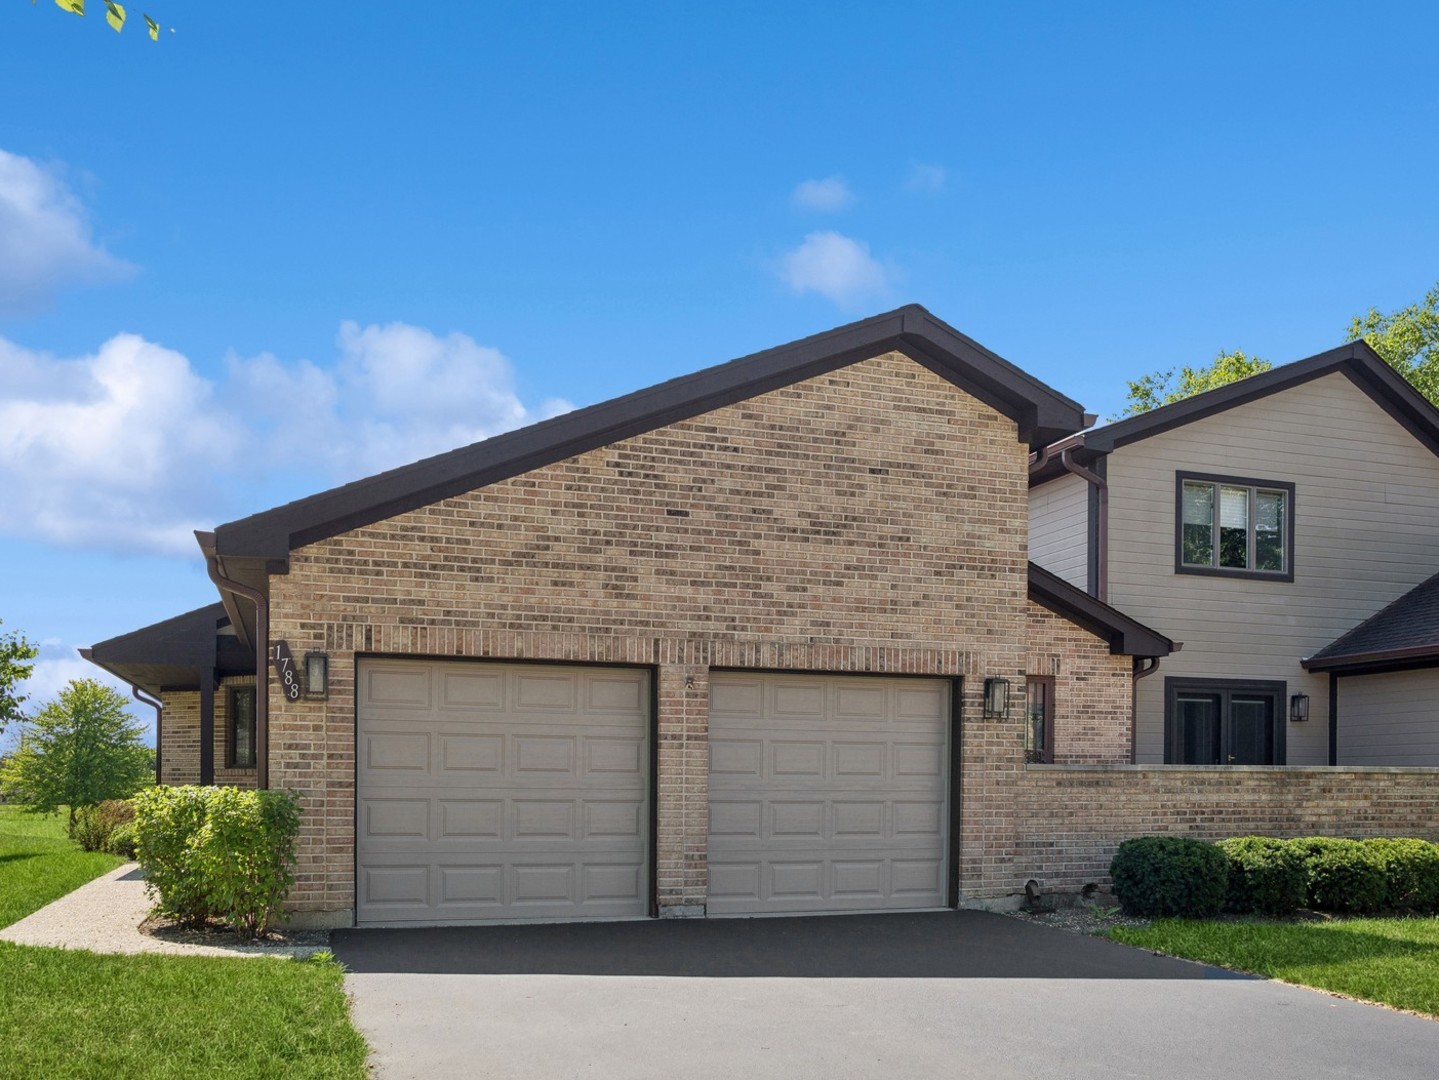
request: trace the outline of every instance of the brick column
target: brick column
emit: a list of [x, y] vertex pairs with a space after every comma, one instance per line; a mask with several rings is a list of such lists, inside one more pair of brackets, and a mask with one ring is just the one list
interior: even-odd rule
[[660, 917], [703, 917], [707, 898], [708, 771], [709, 767], [708, 740], [709, 691], [707, 666], [689, 664], [661, 664], [658, 676], [658, 789], [655, 794], [658, 822], [656, 863], [658, 908]]

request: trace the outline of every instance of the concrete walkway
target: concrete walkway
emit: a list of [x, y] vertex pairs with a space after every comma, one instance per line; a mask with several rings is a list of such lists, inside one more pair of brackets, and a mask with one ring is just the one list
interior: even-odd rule
[[353, 1018], [370, 1043], [377, 1080], [465, 1078], [628, 1080], [856, 1080], [933, 1077], [996, 1080], [1182, 1078], [1186, 1080], [1343, 1080], [1380, 1075], [1388, 1080], [1433, 1080], [1439, 1055], [1439, 1023], [1276, 983], [1252, 979], [989, 913], [937, 914], [444, 929], [336, 931], [332, 947], [347, 966]]
[[18, 944], [67, 948], [119, 954], [150, 953], [198, 956], [307, 956], [323, 946], [294, 946], [241, 944], [191, 944], [162, 940], [140, 932], [139, 927], [148, 917], [151, 907], [139, 866], [130, 862], [90, 882], [0, 931], [0, 939]]

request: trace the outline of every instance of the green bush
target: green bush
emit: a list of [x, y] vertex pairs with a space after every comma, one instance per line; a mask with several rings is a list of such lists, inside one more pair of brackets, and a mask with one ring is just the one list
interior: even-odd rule
[[1326, 837], [1309, 837], [1289, 841], [1290, 846], [1303, 858], [1307, 882], [1307, 904], [1312, 909], [1353, 914], [1374, 912], [1385, 908], [1388, 892], [1386, 869], [1379, 856], [1361, 841]]
[[1439, 845], [1412, 838], [1372, 839], [1363, 842], [1365, 847], [1377, 858], [1385, 872], [1388, 907], [1420, 913], [1432, 913], [1439, 910]]
[[127, 860], [134, 860], [136, 856], [136, 834], [133, 822], [128, 822], [117, 826], [111, 833], [103, 849], [110, 854], [119, 856]]
[[1303, 858], [1290, 842], [1267, 837], [1245, 836], [1221, 841], [1216, 845], [1228, 859], [1228, 887], [1226, 906], [1232, 912], [1272, 915], [1287, 915], [1304, 906], [1306, 900], [1307, 878]]
[[1207, 917], [1219, 913], [1225, 901], [1229, 879], [1229, 862], [1224, 853], [1213, 844], [1181, 837], [1152, 836], [1127, 840], [1120, 845], [1109, 869], [1115, 892], [1125, 912], [1136, 915]]
[[246, 935], [263, 934], [283, 913], [283, 902], [294, 880], [295, 845], [301, 809], [288, 792], [188, 786], [153, 788], [136, 795], [137, 813], [135, 828], [137, 855], [161, 913], [189, 926], [202, 926], [213, 917]]
[[86, 851], [108, 851], [111, 835], [116, 829], [133, 821], [135, 817], [135, 808], [129, 800], [112, 799], [103, 801], [97, 805], [76, 808], [70, 828], [70, 837]]

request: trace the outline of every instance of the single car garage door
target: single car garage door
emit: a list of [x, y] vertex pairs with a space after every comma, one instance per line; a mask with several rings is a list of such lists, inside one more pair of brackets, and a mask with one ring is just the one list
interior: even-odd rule
[[357, 921], [366, 924], [643, 916], [649, 909], [649, 674], [643, 670], [470, 662], [440, 662], [369, 659], [358, 663]]
[[711, 680], [710, 749], [709, 913], [716, 914], [831, 912], [939, 907], [946, 902], [949, 682], [848, 676], [803, 676], [715, 672]]

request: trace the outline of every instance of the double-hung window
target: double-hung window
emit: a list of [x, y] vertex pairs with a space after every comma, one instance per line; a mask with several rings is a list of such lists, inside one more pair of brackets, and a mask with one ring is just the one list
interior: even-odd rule
[[1295, 488], [1292, 483], [1246, 479], [1179, 472], [1176, 479], [1176, 572], [1293, 580]]

